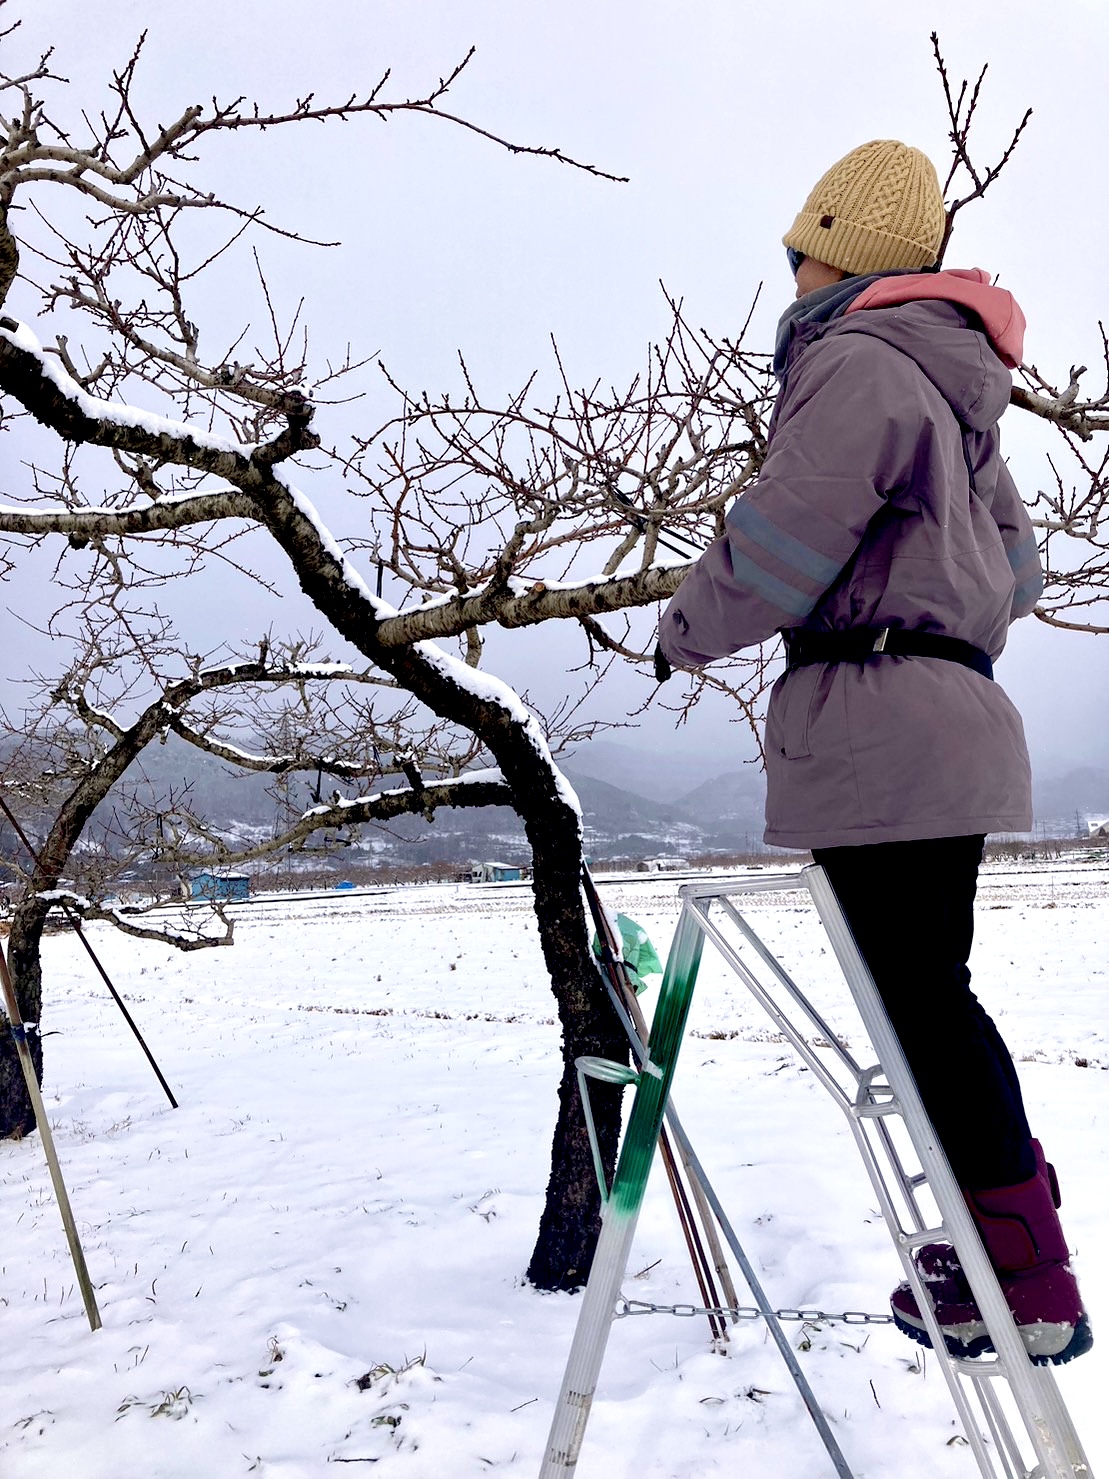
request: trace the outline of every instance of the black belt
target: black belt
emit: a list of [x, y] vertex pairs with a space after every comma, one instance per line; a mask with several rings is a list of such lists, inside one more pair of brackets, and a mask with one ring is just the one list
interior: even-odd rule
[[964, 640], [939, 634], [890, 627], [876, 628], [871, 627], [831, 631], [789, 629], [782, 632], [789, 670], [817, 663], [862, 662], [874, 655], [915, 656], [936, 658], [961, 664], [989, 679], [993, 679], [993, 664], [987, 653]]

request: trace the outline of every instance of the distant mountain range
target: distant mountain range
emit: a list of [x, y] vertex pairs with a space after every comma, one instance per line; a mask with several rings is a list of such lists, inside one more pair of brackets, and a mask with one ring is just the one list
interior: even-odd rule
[[[581, 747], [561, 764], [582, 803], [587, 854], [598, 859], [637, 860], [660, 856], [732, 855], [758, 851], [762, 848], [764, 781], [758, 766], [729, 764], [728, 755], [598, 740]], [[266, 835], [311, 805], [314, 778], [290, 777], [284, 796], [276, 795], [272, 777], [234, 776], [225, 765], [171, 740], [165, 746], [150, 747], [141, 763], [151, 794], [187, 791], [191, 805], [219, 826], [245, 838]], [[322, 865], [344, 871], [356, 855], [391, 864], [482, 861], [527, 862], [530, 853], [519, 820], [508, 807], [456, 812], [444, 807], [432, 824], [417, 816], [399, 818], [385, 827], [364, 829], [351, 847], [340, 848], [331, 860], [317, 853]], [[1036, 787], [1037, 834], [1061, 837], [1084, 835], [1087, 819], [1109, 818], [1109, 768], [1088, 767], [1041, 780]]]
[[[734, 855], [762, 850], [765, 786], [762, 770], [754, 764], [729, 764], [729, 755], [678, 748], [662, 750], [647, 744], [629, 744], [605, 739], [591, 742], [560, 762], [582, 805], [587, 854], [595, 858], [637, 860], [660, 856]], [[432, 825], [419, 817], [399, 818], [386, 829], [365, 829], [358, 847], [384, 862], [497, 860], [514, 863], [527, 861], [530, 852], [520, 823], [508, 807], [456, 813], [444, 807]], [[1085, 768], [1045, 780], [1036, 790], [1037, 829], [1059, 837], [1074, 837], [1090, 817], [1109, 817], [1109, 768]], [[341, 852], [335, 866], [343, 868]]]

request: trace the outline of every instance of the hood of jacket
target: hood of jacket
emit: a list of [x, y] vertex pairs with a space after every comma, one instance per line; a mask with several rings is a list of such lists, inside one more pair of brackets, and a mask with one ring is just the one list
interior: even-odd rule
[[1025, 316], [1009, 291], [991, 286], [988, 273], [979, 268], [881, 278], [870, 284], [850, 303], [836, 327], [870, 333], [910, 356], [944, 397], [962, 424], [980, 432], [997, 422], [1008, 404], [1012, 382], [1009, 370], [1022, 362]]
[[1011, 294], [990, 284], [988, 274], [979, 268], [928, 273], [896, 273], [871, 279], [829, 322], [799, 324], [793, 334], [788, 356], [790, 362], [813, 341], [851, 333], [864, 333], [882, 340], [912, 359], [945, 399], [959, 420], [971, 430], [983, 431], [998, 421], [1008, 403], [1012, 384], [1009, 368], [1021, 363], [1025, 317]]
[[937, 273], [887, 274], [872, 280], [844, 311], [849, 314], [865, 309], [894, 306], [913, 301], [936, 299], [958, 304], [973, 311], [980, 321], [994, 350], [1007, 368], [1014, 369], [1022, 363], [1026, 323], [1023, 313], [1012, 294], [991, 284], [989, 274], [982, 269], [949, 269]]

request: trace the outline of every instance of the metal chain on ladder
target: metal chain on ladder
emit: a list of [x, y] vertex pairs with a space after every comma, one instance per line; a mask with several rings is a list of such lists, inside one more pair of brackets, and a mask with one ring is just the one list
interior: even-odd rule
[[[694, 1317], [698, 1315], [712, 1315], [737, 1321], [750, 1321], [766, 1319], [764, 1312], [753, 1306], [706, 1306], [683, 1303], [669, 1305], [631, 1299], [621, 1296], [616, 1303], [613, 1319], [652, 1314], [664, 1314], [681, 1317]], [[893, 1316], [887, 1313], [878, 1314], [856, 1311], [833, 1313], [815, 1309], [788, 1307], [771, 1311], [772, 1316], [781, 1322], [797, 1322], [813, 1324], [845, 1323], [851, 1325], [886, 1325], [894, 1323]]]

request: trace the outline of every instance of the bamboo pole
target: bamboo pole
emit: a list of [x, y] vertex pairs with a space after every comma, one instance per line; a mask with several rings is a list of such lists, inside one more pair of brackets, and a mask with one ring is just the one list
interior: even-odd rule
[[[737, 1293], [718, 1233], [717, 1226], [698, 1171], [691, 1162], [683, 1144], [679, 1141], [681, 1164], [689, 1183], [689, 1187], [711, 1256], [716, 1275], [720, 1280], [724, 1296], [721, 1302], [731, 1308], [736, 1308], [739, 1302]], [[641, 1042], [646, 1044], [650, 1032], [633, 988], [621, 971], [625, 1004]], [[659, 1141], [668, 1148], [670, 1143], [665, 1129]], [[722, 1339], [727, 1340], [726, 1329]], [[737, 1323], [738, 1315], [731, 1322]]]
[[61, 1170], [27, 1039], [27, 1029], [21, 1017], [3, 946], [0, 944], [0, 984], [12, 1037], [16, 1045], [29, 1096], [44, 1149], [70, 1252], [91, 1330], [98, 1330], [102, 1323]]

